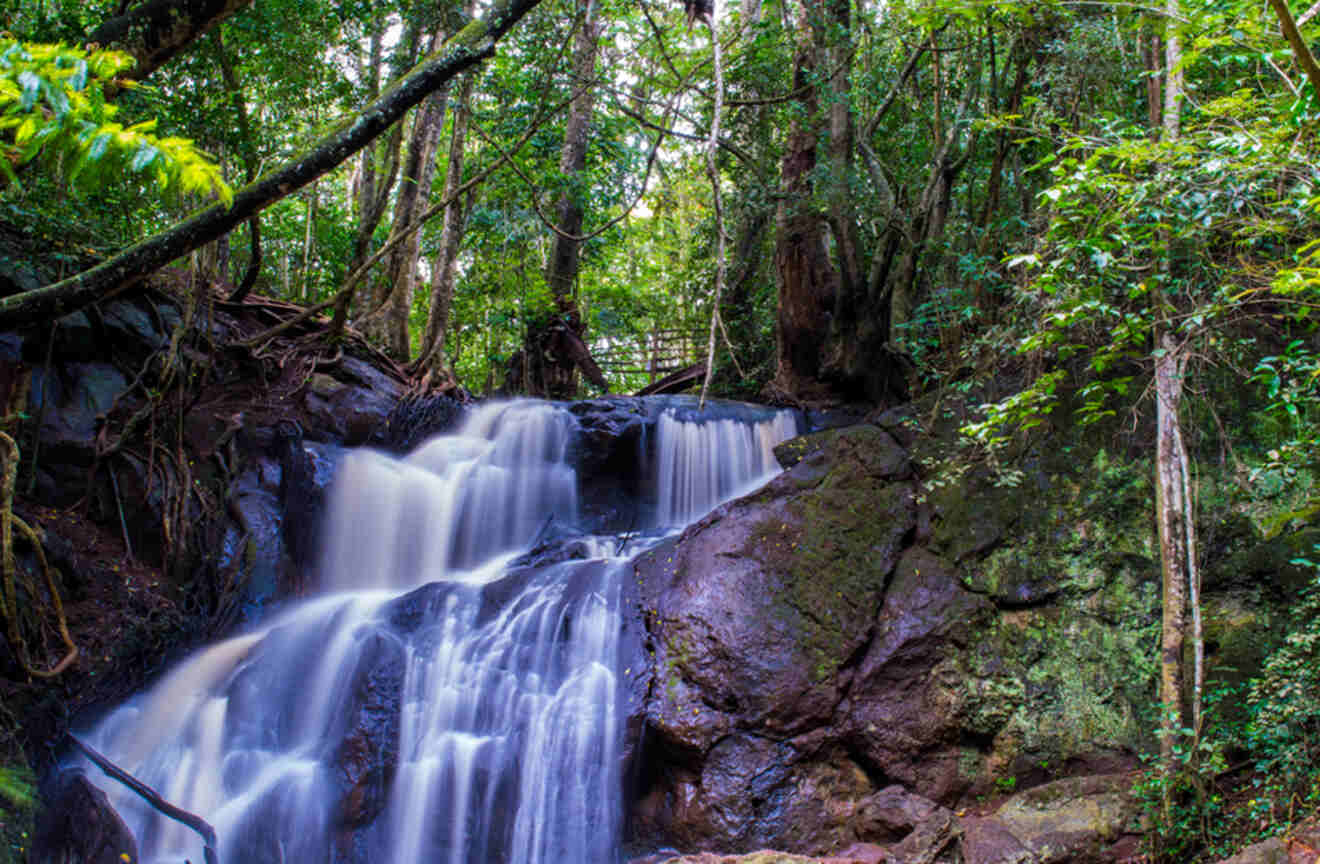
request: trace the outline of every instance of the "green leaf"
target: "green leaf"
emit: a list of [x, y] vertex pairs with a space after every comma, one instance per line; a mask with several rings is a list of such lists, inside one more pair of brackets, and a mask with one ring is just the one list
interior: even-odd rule
[[105, 153], [113, 137], [111, 133], [102, 132], [94, 137], [84, 153], [83, 162], [90, 163], [98, 161]]
[[41, 91], [42, 82], [40, 77], [30, 70], [24, 70], [16, 77], [21, 89], [21, 106], [23, 111], [30, 111], [36, 103]]
[[129, 166], [129, 170], [134, 173], [138, 173], [153, 163], [157, 158], [161, 156], [161, 151], [156, 147], [148, 143], [144, 142], [136, 152]]

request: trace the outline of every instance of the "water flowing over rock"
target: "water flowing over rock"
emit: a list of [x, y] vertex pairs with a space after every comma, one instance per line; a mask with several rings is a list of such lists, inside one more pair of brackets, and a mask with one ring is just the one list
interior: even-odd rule
[[[455, 433], [432, 439], [401, 460], [369, 451], [351, 451], [340, 461], [320, 531], [321, 556], [311, 581], [322, 593], [184, 662], [147, 693], [110, 713], [88, 736], [96, 747], [180, 806], [204, 816], [217, 830], [225, 862], [500, 862], [538, 864], [616, 861], [624, 818], [624, 779], [632, 752], [623, 737], [644, 669], [637, 635], [624, 620], [627, 556], [659, 541], [678, 516], [763, 483], [778, 470], [771, 448], [797, 430], [792, 413], [743, 408], [698, 415], [671, 402], [623, 407], [656, 428], [629, 439], [640, 464], [671, 465], [648, 490], [647, 521], [614, 537], [583, 532], [596, 521], [581, 506], [574, 456], [590, 427], [563, 406], [534, 402], [493, 403], [469, 413]], [[147, 864], [202, 859], [197, 838], [93, 773], [132, 828]], [[546, 551], [514, 560], [534, 544]]]

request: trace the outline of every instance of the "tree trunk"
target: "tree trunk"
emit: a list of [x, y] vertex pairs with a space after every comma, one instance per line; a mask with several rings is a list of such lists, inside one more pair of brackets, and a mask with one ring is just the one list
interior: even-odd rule
[[[218, 28], [214, 35], [217, 57], [228, 96], [232, 102], [241, 139], [241, 149], [245, 175], [245, 182], [250, 183], [256, 179], [258, 168], [256, 146], [240, 84], [224, 45], [221, 32]], [[228, 298], [230, 302], [240, 302], [250, 293], [259, 275], [262, 262], [262, 252], [259, 214], [254, 214], [249, 222], [250, 258], [244, 274], [238, 286]]]
[[107, 293], [134, 282], [229, 231], [273, 203], [303, 187], [344, 162], [391, 127], [406, 112], [447, 81], [493, 54], [496, 42], [541, 0], [499, 0], [485, 17], [472, 21], [440, 50], [424, 60], [367, 107], [344, 122], [302, 154], [236, 192], [232, 206], [213, 205], [181, 223], [135, 245], [104, 262], [67, 279], [43, 287], [0, 299], [0, 327], [33, 323], [49, 316], [63, 316], [96, 301]]
[[577, 359], [583, 355], [585, 326], [574, 294], [579, 269], [581, 241], [573, 238], [583, 232], [584, 212], [577, 188], [585, 168], [591, 118], [594, 106], [594, 87], [588, 85], [594, 76], [600, 31], [597, 0], [582, 0], [583, 22], [575, 36], [573, 52], [573, 86], [582, 88], [568, 108], [559, 169], [569, 186], [557, 205], [557, 230], [553, 237], [545, 278], [555, 307], [552, 319], [529, 325], [522, 358], [515, 357], [515, 362], [526, 361], [530, 372], [529, 379], [521, 382], [527, 393], [556, 399], [571, 399], [577, 395]]
[[[1180, 730], [1190, 725], [1194, 733], [1189, 745], [1194, 756], [1200, 729], [1200, 706], [1203, 666], [1198, 574], [1189, 463], [1181, 434], [1179, 412], [1184, 376], [1188, 360], [1187, 345], [1177, 343], [1161, 321], [1156, 327], [1155, 385], [1157, 405], [1156, 510], [1160, 548], [1163, 607], [1161, 639], [1161, 695], [1162, 717], [1161, 762], [1170, 779], [1179, 769], [1176, 747]], [[1166, 0], [1171, 27], [1165, 38], [1165, 87], [1161, 130], [1166, 144], [1179, 139], [1183, 85], [1181, 45], [1175, 22], [1179, 19], [1179, 0]], [[1192, 625], [1193, 683], [1191, 694], [1186, 691], [1184, 649], [1189, 611]], [[1172, 242], [1167, 230], [1162, 232], [1164, 277], [1171, 280]], [[1155, 295], [1157, 321], [1174, 310], [1165, 292], [1159, 289]], [[1173, 784], [1165, 783], [1164, 796], [1165, 817], [1169, 819]]]
[[822, 218], [812, 205], [813, 191], [812, 174], [816, 166], [819, 116], [816, 94], [810, 85], [816, 76], [818, 61], [817, 41], [808, 22], [811, 12], [805, 8], [797, 25], [798, 45], [794, 62], [793, 91], [799, 93], [800, 109], [793, 115], [781, 167], [782, 194], [776, 215], [777, 229], [775, 260], [778, 284], [776, 375], [770, 386], [771, 395], [796, 401], [828, 399], [830, 390], [818, 379], [838, 282], [827, 253]]
[[306, 301], [310, 295], [311, 271], [311, 263], [315, 234], [315, 226], [319, 204], [319, 181], [312, 184], [309, 191], [309, 199], [306, 210], [302, 265], [302, 277], [300, 293], [301, 300]]
[[251, 4], [253, 0], [151, 0], [105, 21], [87, 36], [87, 42], [127, 52], [138, 62], [123, 75], [136, 81], [145, 78], [220, 22]]
[[[391, 233], [400, 232], [413, 223], [429, 199], [435, 167], [435, 154], [444, 124], [448, 91], [447, 84], [426, 99], [417, 111], [400, 179], [400, 187], [396, 197]], [[384, 286], [388, 296], [381, 314], [381, 324], [370, 329], [380, 336], [388, 354], [400, 362], [407, 362], [410, 354], [409, 322], [415, 291], [415, 282], [421, 238], [421, 231], [415, 231], [396, 247], [387, 259]], [[430, 43], [433, 49], [441, 40], [441, 34], [436, 34]]]
[[[385, 213], [398, 171], [403, 138], [403, 123], [398, 123], [387, 140], [363, 151], [356, 176], [355, 201], [357, 220], [352, 253], [347, 271], [350, 275], [357, 272], [371, 256], [372, 239]], [[365, 72], [370, 98], [376, 98], [381, 84], [382, 50], [383, 32], [372, 33]], [[331, 334], [338, 334], [347, 323], [356, 291], [343, 291], [335, 306], [331, 327]], [[396, 47], [396, 61], [415, 49], [420, 31], [414, 22]], [[369, 272], [362, 281], [363, 292], [369, 301], [376, 299], [372, 277]], [[368, 302], [372, 308], [379, 304]]]
[[474, 76], [464, 76], [459, 90], [448, 157], [444, 197], [451, 200], [445, 210], [440, 242], [432, 270], [432, 290], [427, 325], [416, 365], [417, 370], [438, 374], [444, 367], [446, 337], [455, 286], [457, 257], [465, 228], [467, 207], [455, 197], [462, 181], [466, 134], [471, 115], [470, 99], [475, 81]]
[[[977, 248], [978, 254], [985, 255], [992, 247], [995, 218], [999, 210], [1004, 170], [1012, 140], [1008, 130], [1000, 130], [996, 137], [994, 154], [986, 189], [986, 194], [979, 222], [982, 231]], [[1015, 67], [1014, 78], [1004, 111], [1011, 116], [1020, 112], [1033, 54], [1025, 38], [1020, 37], [1013, 42], [1007, 61]], [[978, 283], [976, 290], [977, 306], [987, 312], [990, 305], [981, 293], [981, 287]], [[997, 103], [993, 110], [1000, 110]]]
[[1187, 622], [1189, 553], [1193, 540], [1185, 529], [1184, 512], [1189, 503], [1184, 498], [1184, 475], [1187, 458], [1180, 433], [1179, 410], [1186, 356], [1170, 337], [1164, 336], [1162, 353], [1155, 360], [1157, 427], [1156, 477], [1157, 481], [1157, 523], [1160, 547], [1163, 606], [1161, 638], [1161, 686], [1162, 722], [1161, 755], [1166, 771], [1171, 773], [1178, 767], [1174, 751], [1180, 729], [1191, 724], [1185, 698], [1184, 665], [1184, 637]]

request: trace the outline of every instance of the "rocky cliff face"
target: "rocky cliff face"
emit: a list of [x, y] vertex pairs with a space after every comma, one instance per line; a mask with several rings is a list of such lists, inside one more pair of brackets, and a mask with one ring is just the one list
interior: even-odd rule
[[[1141, 671], [1128, 665], [1149, 647], [1140, 641], [1154, 607], [1092, 609], [1098, 590], [1079, 588], [1069, 571], [1052, 560], [1008, 563], [1032, 537], [989, 489], [963, 488], [943, 500], [916, 477], [899, 429], [864, 424], [811, 435], [780, 445], [786, 472], [759, 493], [723, 506], [674, 540], [635, 562], [635, 606], [650, 662], [638, 725], [645, 728], [633, 832], [648, 843], [693, 850], [747, 851], [765, 847], [822, 855], [860, 843], [896, 844], [948, 817], [951, 806], [985, 809], [1007, 791], [1068, 774], [1131, 768], [1143, 704]], [[1134, 591], [1154, 574], [1147, 553], [1131, 573]], [[1127, 828], [1124, 814], [1106, 822], [1105, 843], [1117, 842]], [[1048, 497], [1043, 493], [1017, 508], [1026, 512]]]

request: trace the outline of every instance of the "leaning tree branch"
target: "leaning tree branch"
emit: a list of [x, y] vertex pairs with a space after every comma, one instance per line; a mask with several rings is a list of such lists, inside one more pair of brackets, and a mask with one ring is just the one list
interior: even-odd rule
[[1270, 5], [1274, 10], [1279, 20], [1282, 32], [1292, 49], [1298, 65], [1303, 69], [1311, 83], [1315, 93], [1320, 97], [1320, 68], [1305, 39], [1301, 34], [1288, 6], [1286, 0], [1269, 0]]
[[119, 767], [71, 733], [65, 733], [72, 744], [108, 776], [126, 786], [160, 813], [193, 829], [203, 838], [206, 864], [217, 864], [217, 835], [212, 826], [201, 817], [174, 805], [165, 800], [153, 789]]
[[442, 48], [425, 59], [356, 116], [348, 118], [304, 154], [237, 191], [231, 208], [215, 204], [172, 228], [136, 244], [107, 261], [67, 279], [0, 300], [0, 327], [29, 323], [46, 316], [59, 317], [85, 307], [126, 282], [143, 277], [224, 234], [262, 210], [332, 170], [375, 139], [433, 91], [476, 63], [493, 55], [497, 41], [541, 0], [499, 0], [484, 19], [474, 19]]
[[133, 68], [123, 73], [123, 77], [134, 80], [145, 78], [220, 22], [250, 5], [254, 0], [150, 0], [106, 20], [87, 36], [87, 42], [126, 51], [137, 61]]

